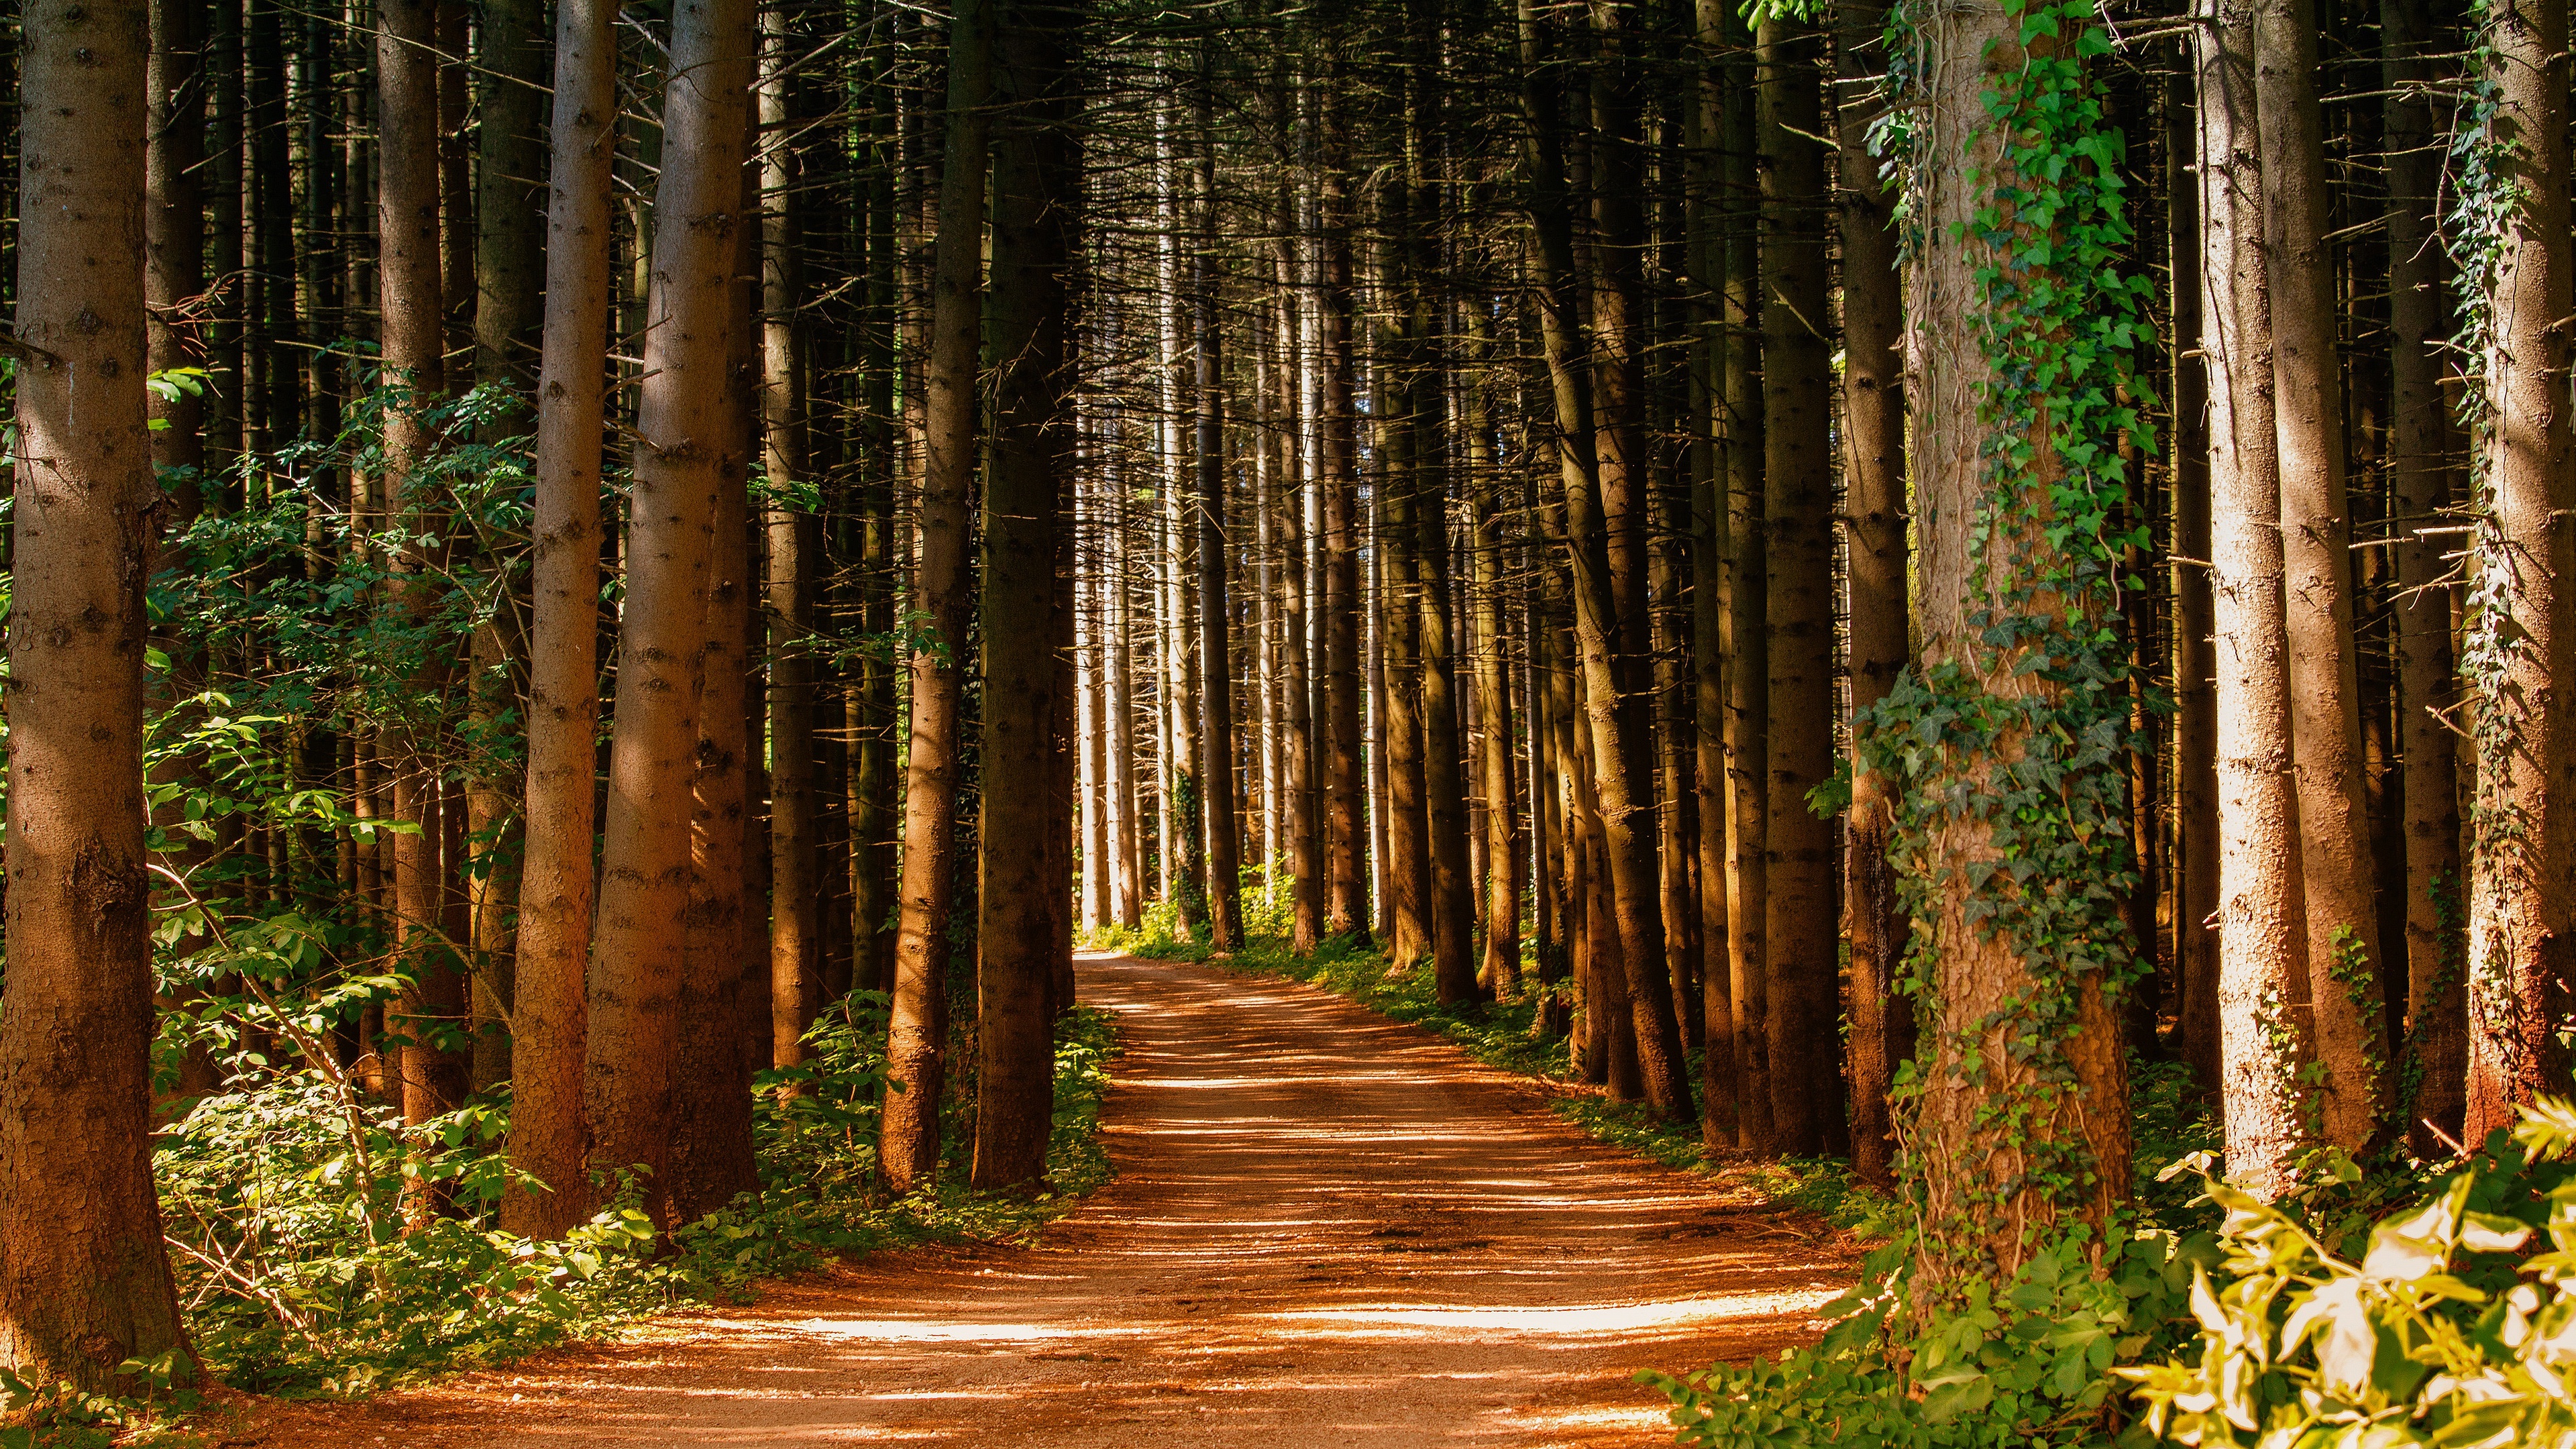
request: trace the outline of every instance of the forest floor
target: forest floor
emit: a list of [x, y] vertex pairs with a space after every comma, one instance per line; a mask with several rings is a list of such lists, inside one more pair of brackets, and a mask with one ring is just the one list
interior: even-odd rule
[[1450, 1044], [1300, 982], [1230, 975], [1213, 967], [1092, 954], [1080, 960], [1081, 996], [1118, 1014], [1122, 1046], [1103, 1120], [1118, 1178], [1028, 1247], [921, 1248], [886, 1253], [768, 1289], [753, 1307], [706, 1307], [666, 1316], [614, 1343], [569, 1349], [349, 1405], [233, 1399], [235, 1423], [207, 1435], [211, 1449], [429, 1445], [535, 1449], [539, 1446], [936, 1444], [1084, 1446], [1643, 1446], [1667, 1441], [1660, 1396], [1631, 1381], [1639, 1368], [1681, 1371], [1810, 1340], [1815, 1310], [1848, 1284], [1856, 1256], [1837, 1231], [1595, 1141], [1549, 1111], [1543, 1086], [1475, 1063]]

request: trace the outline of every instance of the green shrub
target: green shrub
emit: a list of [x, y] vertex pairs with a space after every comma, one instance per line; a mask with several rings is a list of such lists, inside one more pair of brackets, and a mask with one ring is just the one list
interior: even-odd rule
[[2360, 1254], [2315, 1231], [2296, 1214], [2206, 1178], [2207, 1193], [2227, 1212], [2222, 1262], [2196, 1271], [2189, 1300], [2198, 1331], [2193, 1341], [2163, 1361], [2124, 1369], [2151, 1427], [2189, 1445], [2368, 1449], [2411, 1444], [2455, 1446], [2567, 1445], [2576, 1439], [2576, 1167], [2576, 1107], [2543, 1098], [2509, 1135], [2495, 1132], [2470, 1165], [2448, 1176], [2420, 1201], [2370, 1226]]
[[[882, 998], [863, 992], [827, 1011], [808, 1036], [808, 1062], [761, 1078], [764, 1089], [793, 1077], [805, 1090], [789, 1100], [763, 1089], [754, 1128], [762, 1188], [663, 1237], [638, 1207], [632, 1181], [596, 1218], [558, 1243], [516, 1238], [491, 1223], [506, 1173], [507, 1093], [474, 1102], [415, 1134], [389, 1105], [364, 1101], [323, 1070], [273, 1071], [236, 1056], [232, 1088], [205, 1098], [160, 1134], [155, 1164], [184, 1307], [203, 1363], [223, 1383], [270, 1393], [354, 1393], [587, 1336], [686, 1299], [740, 1294], [752, 1280], [806, 1270], [832, 1255], [909, 1242], [1024, 1238], [1111, 1175], [1097, 1126], [1115, 1028], [1108, 1014], [1082, 1007], [1061, 1021], [1056, 1056], [1057, 1102], [1047, 1190], [1033, 1197], [972, 1193], [950, 1179], [891, 1202], [875, 1184], [875, 1125], [884, 1079]], [[448, 1185], [458, 1213], [406, 1234], [401, 1219], [403, 1181], [422, 1176]]]

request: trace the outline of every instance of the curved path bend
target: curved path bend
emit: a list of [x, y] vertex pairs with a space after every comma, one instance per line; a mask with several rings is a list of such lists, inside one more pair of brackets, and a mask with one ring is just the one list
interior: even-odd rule
[[229, 1444], [556, 1446], [952, 1445], [1124, 1449], [1176, 1446], [1640, 1446], [1670, 1442], [1657, 1397], [1630, 1382], [1634, 1371], [1742, 1358], [1807, 1337], [1811, 1314], [1849, 1279], [1849, 1257], [1824, 1233], [1716, 1196], [1709, 1183], [1595, 1142], [1553, 1115], [1531, 1083], [1478, 1065], [1447, 1042], [1300, 983], [1176, 963], [1087, 954], [1079, 965], [1083, 999], [1118, 1013], [1124, 1043], [1104, 1121], [1119, 1176], [1030, 1248], [909, 1249], [768, 1292], [755, 1308], [684, 1314], [622, 1344], [561, 1353], [349, 1408], [298, 1410]]

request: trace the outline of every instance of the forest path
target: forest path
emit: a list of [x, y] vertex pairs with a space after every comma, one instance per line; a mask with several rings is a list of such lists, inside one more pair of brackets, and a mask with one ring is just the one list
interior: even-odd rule
[[1298, 982], [1091, 953], [1078, 962], [1082, 999], [1118, 1013], [1123, 1044], [1103, 1120], [1119, 1176], [1027, 1250], [995, 1247], [894, 1252], [766, 1293], [757, 1307], [681, 1315], [639, 1341], [564, 1353], [329, 1412], [330, 1420], [235, 1444], [471, 1444], [483, 1449], [553, 1446], [939, 1444], [1161, 1449], [1165, 1446], [1641, 1446], [1668, 1441], [1658, 1397], [1630, 1382], [1639, 1367], [1681, 1370], [1790, 1343], [1851, 1272], [1831, 1233], [1721, 1199], [1707, 1182], [1596, 1142], [1549, 1112], [1538, 1087], [1475, 1063], [1445, 1041]]

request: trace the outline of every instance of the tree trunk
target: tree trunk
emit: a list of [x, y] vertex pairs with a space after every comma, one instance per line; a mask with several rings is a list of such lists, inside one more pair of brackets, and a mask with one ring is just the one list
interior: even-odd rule
[[947, 156], [940, 190], [926, 387], [923, 492], [917, 515], [921, 552], [913, 606], [923, 616], [931, 647], [914, 650], [895, 984], [887, 1050], [888, 1086], [881, 1117], [880, 1165], [889, 1188], [900, 1195], [927, 1184], [938, 1165], [948, 1012], [946, 989], [954, 858], [953, 815], [959, 786], [960, 690], [973, 589], [969, 558], [976, 449], [983, 230], [993, 21], [988, 0], [964, 0], [950, 26]]
[[820, 669], [805, 640], [813, 633], [823, 542], [820, 520], [797, 506], [788, 490], [806, 475], [805, 400], [800, 384], [802, 274], [796, 148], [787, 138], [797, 123], [791, 113], [787, 13], [773, 6], [765, 27], [758, 105], [761, 128], [773, 137], [760, 156], [763, 246], [760, 253], [762, 382], [760, 404], [764, 472], [773, 498], [764, 518], [769, 555], [764, 614], [772, 663], [769, 694], [772, 882], [776, 901], [769, 915], [766, 988], [771, 1026], [768, 1063], [784, 1069], [804, 1062], [803, 1038], [824, 995], [820, 978], [822, 867], [818, 846], [817, 714]]
[[1363, 760], [1360, 622], [1362, 605], [1352, 344], [1353, 263], [1342, 160], [1347, 150], [1339, 100], [1330, 89], [1335, 76], [1329, 75], [1320, 101], [1324, 144], [1318, 213], [1321, 224], [1314, 290], [1318, 329], [1317, 471], [1323, 536], [1319, 542], [1323, 699], [1321, 787], [1328, 873], [1327, 931], [1365, 945], [1370, 934], [1369, 811]]
[[2169, 254], [2172, 280], [2173, 436], [2169, 441], [2174, 517], [2172, 536], [2175, 810], [2175, 842], [2180, 858], [2175, 904], [2179, 1003], [2175, 1034], [2200, 1091], [2215, 1101], [2222, 1079], [2219, 999], [2220, 938], [2217, 929], [2220, 847], [2214, 680], [2209, 419], [2209, 355], [2204, 347], [2199, 190], [2195, 164], [2197, 121], [2192, 55], [2189, 44], [2178, 42], [2165, 93]]
[[[379, 107], [378, 214], [381, 354], [388, 379], [404, 390], [385, 408], [381, 494], [390, 522], [435, 508], [436, 489], [421, 473], [437, 443], [428, 418], [443, 392], [444, 319], [441, 262], [438, 73], [435, 45], [436, 0], [382, 0], [376, 41]], [[407, 720], [384, 729], [396, 822], [420, 827], [394, 836], [394, 907], [406, 985], [388, 1009], [388, 1033], [403, 1039], [397, 1059], [406, 1123], [415, 1128], [461, 1104], [468, 1091], [467, 1063], [458, 1048], [466, 1025], [466, 984], [453, 944], [443, 933], [445, 879], [440, 865], [436, 746]], [[413, 627], [423, 627], [438, 605], [430, 558], [416, 542], [402, 546], [389, 561], [395, 610]], [[412, 1180], [410, 1213], [415, 1221], [444, 1202], [425, 1176]], [[411, 684], [425, 692], [442, 687], [446, 670], [426, 658], [416, 668]], [[434, 531], [426, 518], [417, 518], [401, 532], [412, 540]]]
[[[2118, 193], [2092, 189], [2088, 176], [2030, 178], [2010, 160], [2033, 106], [2082, 125], [2082, 92], [2021, 93], [2065, 71], [2030, 63], [2039, 40], [1996, 3], [1966, 3], [1927, 17], [1920, 34], [1923, 114], [1931, 118], [1910, 178], [1923, 248], [1908, 276], [1908, 397], [1915, 400], [1915, 470], [1923, 629], [1922, 670], [1900, 681], [1902, 747], [1865, 738], [1873, 770], [1900, 768], [1898, 854], [1924, 941], [1923, 1093], [1905, 1153], [1927, 1221], [1916, 1255], [1917, 1314], [2012, 1277], [2033, 1252], [2078, 1222], [2090, 1228], [2095, 1254], [2129, 1190], [2129, 1121], [2119, 1013], [2120, 984], [2134, 960], [2113, 900], [2069, 908], [2048, 876], [2022, 873], [2043, 858], [2089, 872], [2115, 867], [2126, 854], [2124, 757], [2067, 743], [2126, 721], [2126, 691], [2083, 691], [2042, 675], [2041, 655], [2069, 669], [2101, 668], [2119, 558], [2102, 544], [2060, 547], [2048, 530], [2079, 511], [2107, 512], [2125, 487], [2115, 472], [2076, 473], [2066, 454], [2110, 451], [2116, 424], [2099, 402], [2120, 384], [2116, 359], [2093, 362], [2034, 399], [2003, 368], [2022, 368], [2065, 327], [2066, 297], [2098, 316], [2126, 279], [2097, 277], [2094, 259], [2064, 260], [2084, 224], [2117, 226]], [[2043, 250], [2000, 241], [1971, 219], [2019, 189], [2053, 190], [2067, 199]], [[2065, 804], [2030, 816], [1983, 806], [2024, 770], [2047, 770]], [[1982, 727], [1944, 734], [1949, 709], [1982, 718]]]
[[[1070, 516], [1073, 473], [1073, 384], [1067, 272], [1074, 262], [1080, 152], [1070, 131], [1064, 32], [1034, 3], [1004, 18], [996, 90], [1008, 116], [994, 141], [991, 306], [995, 364], [1000, 371], [985, 495], [985, 578], [982, 596], [983, 720], [977, 1108], [972, 1178], [978, 1190], [1032, 1190], [1044, 1173], [1052, 1120], [1051, 911], [1060, 909], [1067, 882], [1043, 843], [1065, 837], [1071, 823], [1056, 781], [1057, 716], [1070, 711], [1050, 620], [1057, 605], [1057, 553]], [[1210, 695], [1223, 695], [1221, 669]]]
[[2266, 353], [2270, 314], [2262, 236], [2264, 180], [2257, 159], [2253, 16], [2242, 0], [2198, 0], [2193, 46], [2198, 98], [2203, 348], [2209, 374], [2216, 717], [2220, 829], [2220, 961], [2218, 991], [2229, 1176], [2266, 1197], [2284, 1189], [2304, 1139], [2301, 1069], [2311, 1057], [2306, 938], [2292, 750], [2273, 378]]
[[140, 0], [39, 0], [21, 11], [23, 213], [17, 237], [17, 419], [6, 832], [8, 969], [0, 1018], [0, 1364], [36, 1386], [68, 1381], [86, 1392], [135, 1392], [143, 1387], [121, 1366], [173, 1353], [181, 1381], [197, 1380], [165, 1255], [151, 1169], [152, 968], [142, 758], [145, 598], [165, 503], [153, 475], [147, 418], [144, 271], [136, 250], [146, 234], [147, 8]]
[[2255, 23], [2259, 154], [2263, 157], [2264, 249], [2273, 308], [2270, 352], [2274, 378], [2292, 736], [2315, 1050], [2324, 1073], [2316, 1088], [2323, 1141], [2357, 1153], [2379, 1136], [2394, 1082], [2386, 1048], [2371, 840], [2367, 818], [2353, 611], [2352, 553], [2333, 258], [2328, 254], [2324, 144], [2316, 91], [2317, 37], [2312, 0], [2258, 0]]
[[2497, 87], [2493, 144], [2514, 149], [2490, 161], [2520, 190], [2520, 206], [2504, 221], [2491, 271], [2477, 281], [2493, 320], [2477, 358], [2472, 471], [2471, 606], [2460, 667], [2474, 701], [2475, 792], [2468, 914], [2468, 1068], [2462, 1141], [2474, 1149], [2541, 1091], [2563, 1090], [2569, 1067], [2556, 1027], [2567, 1015], [2572, 944], [2564, 816], [2576, 794], [2566, 775], [2575, 756], [2553, 693], [2570, 666], [2569, 596], [2558, 587], [2571, 571], [2568, 511], [2576, 506], [2576, 448], [2567, 401], [2571, 341], [2566, 321], [2576, 306], [2569, 220], [2568, 8], [2565, 0], [2508, 0], [2489, 9], [2490, 79]]
[[1567, 523], [1595, 753], [1595, 771], [1628, 1000], [1646, 1098], [1658, 1114], [1678, 1120], [1693, 1111], [1664, 947], [1655, 815], [1646, 545], [1648, 463], [1644, 422], [1644, 312], [1640, 271], [1643, 235], [1635, 41], [1615, 0], [1593, 0], [1589, 11], [1597, 47], [1590, 88], [1596, 141], [1594, 331], [1600, 347], [1595, 368], [1598, 488], [1568, 497]]
[[1724, 0], [1696, 0], [1693, 54], [1700, 67], [1692, 92], [1687, 178], [1693, 345], [1690, 437], [1694, 727], [1702, 992], [1702, 1141], [1712, 1152], [1737, 1146], [1740, 1081], [1729, 948], [1731, 916], [1726, 752], [1726, 583], [1727, 503], [1722, 459], [1724, 378], [1727, 350], [1722, 293], [1726, 248], [1719, 191], [1723, 174], [1719, 150], [1729, 91], [1720, 57], [1726, 44]]
[[542, 1185], [533, 1191], [514, 1186], [502, 1201], [502, 1225], [527, 1237], [558, 1238], [590, 1215], [582, 1096], [587, 1010], [585, 983], [592, 923], [599, 611], [601, 441], [605, 380], [601, 355], [609, 313], [616, 0], [560, 0], [557, 13], [545, 313], [538, 409], [525, 818], [528, 822], [519, 896], [510, 1155], [513, 1167]]
[[[1839, 73], [1848, 90], [1837, 130], [1843, 203], [1840, 228], [1844, 349], [1842, 388], [1848, 554], [1850, 694], [1855, 717], [1884, 698], [1909, 659], [1905, 423], [1902, 375], [1903, 318], [1896, 229], [1867, 138], [1867, 117], [1879, 104], [1875, 80], [1885, 8], [1875, 0], [1846, 0], [1839, 14]], [[1856, 1177], [1881, 1186], [1893, 1183], [1893, 1131], [1888, 1096], [1897, 1066], [1913, 1054], [1911, 1000], [1897, 992], [1909, 926], [1888, 854], [1894, 809], [1877, 776], [1855, 764], [1846, 839], [1844, 906], [1850, 925], [1851, 1157]]]
[[[1312, 953], [1326, 931], [1326, 846], [1318, 769], [1320, 710], [1310, 638], [1309, 597], [1320, 597], [1321, 553], [1313, 548], [1306, 516], [1322, 480], [1316, 450], [1307, 446], [1303, 385], [1311, 365], [1303, 342], [1310, 320], [1298, 252], [1298, 217], [1289, 170], [1283, 165], [1274, 208], [1274, 282], [1277, 304], [1273, 365], [1282, 455], [1278, 495], [1282, 565], [1278, 591], [1285, 726], [1283, 808], [1291, 865], [1291, 949], [1299, 955]], [[1284, 142], [1289, 133], [1290, 107], [1284, 79], [1273, 92], [1272, 109]]]
[[[545, 236], [541, 180], [544, 173], [543, 105], [546, 55], [543, 5], [530, 0], [498, 0], [483, 7], [478, 48], [478, 154], [474, 202], [475, 378], [481, 384], [515, 385], [523, 378], [540, 328]], [[476, 1031], [472, 1080], [478, 1092], [513, 1076], [514, 1041], [508, 1027], [515, 998], [517, 873], [525, 857], [524, 783], [510, 770], [478, 758], [468, 781], [468, 835], [484, 849], [487, 864], [472, 877], [473, 944], [479, 964], [472, 987]], [[520, 706], [516, 677], [524, 667], [525, 641], [517, 635], [522, 606], [515, 597], [504, 597], [473, 627], [469, 705], [479, 738], [507, 734], [506, 718]]]
[[1723, 573], [1726, 717], [1729, 970], [1738, 1075], [1738, 1141], [1746, 1151], [1764, 1157], [1776, 1151], [1765, 938], [1769, 706], [1769, 670], [1763, 640], [1767, 630], [1760, 250], [1753, 199], [1757, 195], [1752, 45], [1741, 17], [1731, 6], [1724, 26], [1735, 76], [1722, 120], [1726, 245], [1721, 326], [1727, 342], [1722, 403], [1726, 427], [1722, 447], [1725, 540]]
[[[1479, 757], [1484, 829], [1483, 955], [1477, 979], [1496, 997], [1507, 1001], [1519, 993], [1521, 880], [1514, 756], [1515, 736], [1505, 624], [1503, 518], [1484, 385], [1472, 371], [1460, 380], [1473, 546], [1474, 682], [1481, 746]], [[1470, 367], [1484, 364], [1491, 351], [1481, 310], [1471, 313], [1468, 328]]]
[[734, 284], [747, 100], [754, 49], [752, 0], [712, 0], [674, 12], [670, 80], [662, 109], [663, 159], [655, 194], [652, 268], [631, 511], [602, 875], [591, 966], [585, 1089], [592, 1172], [611, 1176], [641, 1166], [650, 1170], [646, 1199], [658, 1221], [668, 1221], [679, 1000], [689, 953], [687, 933], [672, 928], [692, 907], [692, 839], [718, 505], [735, 426], [727, 380], [737, 304]]
[[1767, 659], [1771, 727], [1768, 731], [1764, 895], [1770, 1080], [1777, 1151], [1791, 1155], [1816, 1155], [1839, 1116], [1840, 1080], [1835, 1061], [1839, 979], [1834, 827], [1810, 810], [1807, 795], [1834, 770], [1833, 581], [1830, 343], [1820, 330], [1827, 294], [1824, 250], [1810, 233], [1827, 193], [1821, 135], [1820, 32], [1777, 16], [1764, 19], [1758, 33], [1756, 100], [1762, 193], [1763, 355]]
[[2444, 538], [2410, 537], [2455, 504], [2456, 468], [2440, 350], [2452, 331], [2436, 211], [2442, 164], [2438, 126], [2429, 95], [2436, 33], [2428, 0], [2384, 0], [2380, 8], [2384, 136], [2388, 189], [2391, 392], [2389, 447], [2398, 535], [2394, 600], [2402, 767], [2407, 1079], [2418, 1083], [2405, 1123], [2413, 1151], [2430, 1161], [2459, 1139], [2467, 1065], [2465, 974], [2461, 933], [2460, 820], [2454, 733], [2440, 713], [2455, 703], [2452, 625], [2454, 596]]
[[1234, 758], [1236, 744], [1228, 644], [1232, 630], [1229, 599], [1222, 339], [1217, 309], [1215, 159], [1209, 81], [1204, 77], [1196, 98], [1198, 155], [1195, 176], [1196, 229], [1191, 261], [1191, 290], [1195, 417], [1193, 519], [1198, 538], [1198, 663], [1204, 707], [1200, 779], [1204, 808], [1210, 946], [1219, 951], [1238, 951], [1244, 942], [1240, 887], [1242, 840], [1238, 819]]

